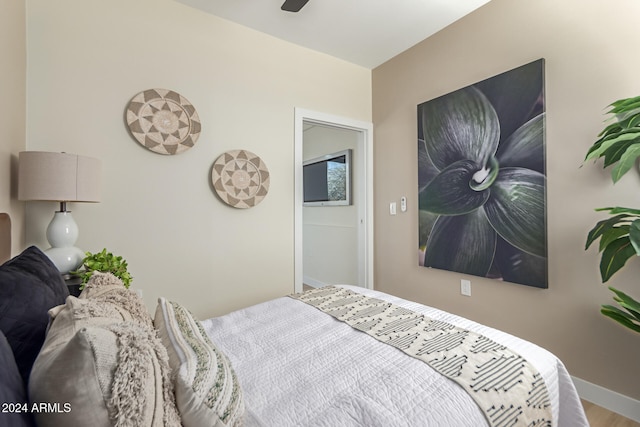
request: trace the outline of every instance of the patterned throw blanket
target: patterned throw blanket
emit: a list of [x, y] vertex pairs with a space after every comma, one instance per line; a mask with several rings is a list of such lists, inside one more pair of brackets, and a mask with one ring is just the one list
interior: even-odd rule
[[384, 343], [394, 346], [407, 354], [424, 362], [441, 374], [461, 385], [474, 400], [484, 413], [489, 425], [497, 427], [516, 426], [553, 426], [549, 395], [543, 379], [536, 369], [521, 356], [502, 345], [480, 334], [434, 319], [382, 300], [359, 294], [343, 288], [330, 286], [291, 295], [291, 297], [311, 305]]

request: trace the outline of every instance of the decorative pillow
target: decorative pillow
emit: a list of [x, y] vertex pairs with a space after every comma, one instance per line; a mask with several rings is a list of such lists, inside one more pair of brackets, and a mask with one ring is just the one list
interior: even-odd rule
[[25, 427], [30, 427], [34, 425], [27, 396], [22, 378], [15, 362], [12, 350], [3, 333], [0, 332], [0, 404], [8, 406], [2, 408], [0, 412], [0, 425], [4, 426]]
[[173, 371], [176, 400], [184, 427], [209, 426], [241, 426], [243, 417], [244, 403], [240, 387], [229, 360], [210, 340], [199, 322], [181, 305], [160, 297], [153, 322], [162, 340], [168, 351], [169, 363]]
[[34, 364], [29, 384], [29, 396], [32, 402], [47, 402], [59, 409], [55, 411], [36, 413], [35, 418], [40, 427], [67, 425], [108, 426], [180, 426], [180, 419], [176, 409], [166, 350], [159, 339], [155, 330], [139, 322], [123, 321], [111, 317], [110, 309], [100, 312], [105, 303], [68, 297], [66, 305], [49, 310], [53, 319], [43, 347]]
[[121, 279], [111, 273], [99, 272], [95, 271], [88, 281], [85, 288], [80, 295], [79, 298], [98, 302], [113, 306], [121, 313], [123, 320], [131, 319], [142, 323], [153, 329], [153, 321], [146, 308], [143, 301], [136, 292], [130, 290], [125, 287]]
[[49, 319], [46, 312], [51, 308], [64, 303], [68, 294], [68, 290], [59, 271], [46, 255], [35, 246], [31, 246], [15, 257], [0, 267], [0, 329], [5, 335], [13, 351], [16, 363], [26, 386], [31, 368], [45, 339], [45, 334]]

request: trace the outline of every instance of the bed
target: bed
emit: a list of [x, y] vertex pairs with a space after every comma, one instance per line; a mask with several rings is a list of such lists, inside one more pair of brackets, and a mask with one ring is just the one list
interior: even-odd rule
[[[421, 360], [409, 356], [391, 345], [385, 344], [312, 306], [290, 297], [284, 297], [219, 317], [203, 321], [203, 326], [209, 336], [229, 357], [243, 387], [246, 409], [246, 425], [264, 426], [277, 425], [352, 426], [481, 426], [488, 425], [485, 415], [471, 397], [461, 386], [437, 372]], [[350, 291], [385, 301], [442, 322], [475, 331], [524, 355], [543, 375], [549, 392], [553, 421], [547, 425], [570, 426], [588, 426], [574, 386], [562, 362], [549, 352], [529, 342], [451, 314], [376, 291], [348, 286], [339, 286]]]
[[[485, 426], [489, 425], [588, 426], [580, 401], [565, 367], [554, 355], [532, 343], [439, 310], [372, 290], [346, 286], [334, 286], [283, 297], [211, 319], [198, 320], [181, 303], [160, 298], [154, 312], [148, 312], [141, 299], [110, 274], [96, 274], [78, 298], [69, 295], [54, 266], [40, 250], [32, 246], [0, 267], [0, 406], [0, 425], [17, 426], [131, 426], [332, 426]], [[492, 405], [502, 414], [492, 418], [491, 412], [460, 379], [432, 361], [453, 360], [448, 353], [426, 351], [421, 344], [413, 355], [404, 337], [411, 336], [416, 327], [429, 333], [470, 336], [484, 345], [481, 353], [522, 356], [522, 362], [538, 387], [534, 397], [520, 397], [522, 380], [514, 380]], [[534, 415], [511, 410], [528, 404], [540, 410]], [[382, 321], [385, 310], [394, 317]], [[477, 356], [463, 355], [470, 360]]]

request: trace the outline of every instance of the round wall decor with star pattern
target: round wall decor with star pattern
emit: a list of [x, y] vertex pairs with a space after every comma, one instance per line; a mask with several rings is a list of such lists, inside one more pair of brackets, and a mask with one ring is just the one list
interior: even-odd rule
[[126, 112], [126, 119], [128, 127], [133, 137], [146, 148], [159, 154], [172, 155], [178, 154], [194, 146], [201, 132], [201, 123], [194, 106], [185, 98], [176, 92], [165, 89], [149, 89], [135, 95], [128, 105]]
[[269, 170], [260, 157], [247, 150], [232, 150], [224, 153], [215, 160], [212, 170], [212, 184], [220, 198], [229, 205], [236, 208], [250, 208], [261, 202], [268, 193], [270, 178]]

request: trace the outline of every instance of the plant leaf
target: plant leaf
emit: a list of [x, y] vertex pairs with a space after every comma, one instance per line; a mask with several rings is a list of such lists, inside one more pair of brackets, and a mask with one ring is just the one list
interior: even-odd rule
[[626, 127], [622, 127], [620, 123], [615, 123], [608, 126], [599, 134], [599, 138], [589, 149], [587, 153], [587, 158], [590, 158], [590, 156], [594, 151], [598, 149], [606, 142], [616, 138], [622, 135], [629, 134], [637, 133], [637, 127], [628, 128]]
[[592, 146], [588, 151], [589, 153], [595, 149], [611, 135], [616, 134], [624, 130], [622, 124], [616, 121], [616, 122], [610, 124], [605, 127], [598, 135], [598, 139]]
[[618, 225], [620, 226], [613, 227], [604, 232], [601, 237], [599, 247], [599, 252], [602, 252], [611, 242], [629, 234], [629, 230], [630, 226], [626, 225]]
[[640, 321], [640, 303], [625, 293], [613, 287], [608, 288], [617, 295], [614, 298], [619, 304], [630, 312], [636, 321]]
[[610, 214], [625, 214], [628, 219], [640, 217], [640, 209], [631, 208], [623, 207], [608, 207], [606, 208], [598, 208], [594, 210], [599, 211], [606, 211], [608, 210]]
[[435, 166], [440, 170], [460, 160], [471, 160], [476, 162], [480, 167], [484, 166], [495, 153], [499, 143], [500, 129], [497, 114], [485, 96], [475, 88], [470, 86], [419, 105], [418, 110], [419, 118], [422, 122], [425, 144], [429, 157]]
[[448, 270], [472, 275], [485, 276], [490, 269], [494, 256], [496, 244], [496, 234], [479, 209], [466, 215], [454, 216], [441, 216], [435, 222], [427, 243], [424, 266]]
[[610, 107], [614, 107], [627, 105], [631, 103], [640, 102], [640, 95], [636, 97], [624, 98], [616, 100], [609, 105]]
[[640, 114], [632, 114], [627, 117], [623, 118], [619, 116], [612, 116], [616, 121], [610, 125], [606, 127], [603, 133], [606, 133], [614, 130], [616, 125], [619, 132], [626, 129], [630, 129], [637, 126], [638, 122], [640, 118]]
[[628, 118], [628, 119], [622, 122], [621, 121], [621, 126], [628, 127], [626, 128], [634, 127], [638, 126], [640, 123], [640, 114], [639, 114]]
[[625, 313], [615, 307], [608, 305], [603, 305], [601, 308], [601, 313], [606, 316], [616, 321], [622, 325], [637, 332], [640, 332], [640, 325], [639, 325], [628, 319], [625, 315]]
[[615, 116], [618, 121], [625, 121], [631, 117], [636, 116], [640, 113], [640, 103], [634, 103], [636, 104], [629, 105], [623, 109], [613, 109], [609, 112], [616, 115]]
[[585, 161], [596, 159], [601, 156], [605, 156], [606, 151], [613, 149], [613, 150], [617, 149], [616, 144], [623, 144], [629, 141], [636, 142], [640, 143], [640, 128], [635, 128], [632, 130], [622, 132], [618, 135], [609, 139], [604, 140], [596, 149], [590, 150], [585, 158]]
[[619, 144], [604, 153], [602, 157], [604, 157], [603, 167], [605, 168], [610, 166], [616, 162], [619, 161], [622, 156], [630, 146], [634, 146], [636, 143], [633, 141], [628, 141], [625, 143]]
[[603, 305], [600, 307], [607, 309], [607, 311], [616, 313], [620, 318], [623, 318], [630, 322], [634, 322], [637, 321], [635, 318], [625, 311], [621, 309], [618, 307], [611, 305]]
[[[630, 146], [629, 146], [621, 157], [619, 162], [612, 171], [612, 179], [615, 184], [618, 180], [632, 168], [640, 154], [640, 144], [635, 144]], [[640, 143], [640, 138], [638, 142]]]
[[609, 211], [610, 214], [620, 214], [625, 213], [630, 215], [631, 216], [636, 216], [640, 217], [640, 209], [621, 207], [617, 206], [619, 207], [607, 207], [594, 209], [597, 211]]
[[620, 121], [626, 121], [630, 118], [632, 118], [640, 114], [640, 109], [636, 104], [636, 108], [632, 110], [627, 111], [618, 113], [615, 115], [616, 119]]
[[532, 170], [521, 168], [503, 168], [491, 188], [491, 195], [483, 207], [489, 221], [500, 236], [514, 246], [525, 252], [542, 257], [546, 257], [545, 196], [545, 176]]
[[474, 173], [481, 168], [473, 162], [468, 160], [456, 162], [443, 170], [434, 178], [425, 187], [419, 194], [419, 209], [438, 214], [449, 215], [456, 215], [465, 214], [477, 209], [484, 204], [489, 197], [489, 190], [477, 191], [473, 190], [469, 184], [471, 181]]
[[628, 237], [622, 237], [612, 242], [603, 250], [601, 259], [600, 268], [601, 277], [603, 282], [607, 282], [612, 276], [616, 272], [623, 267], [627, 260], [636, 253]]
[[629, 237], [632, 245], [636, 251], [636, 255], [640, 256], [640, 218], [632, 222], [630, 226], [629, 233]]
[[94, 271], [99, 271], [110, 272], [122, 280], [125, 287], [128, 289], [133, 278], [127, 270], [127, 263], [122, 256], [114, 256], [111, 252], [107, 252], [106, 248], [103, 248], [103, 250], [94, 254], [90, 252], [86, 252], [83, 261], [83, 265], [85, 270], [82, 274], [82, 282], [81, 289], [83, 289], [85, 284], [92, 275]]
[[[585, 251], [589, 248], [592, 243], [613, 228], [618, 226], [629, 216], [622, 214], [603, 220], [599, 221], [589, 232], [585, 246]], [[613, 208], [603, 208], [600, 210], [609, 210]]]
[[609, 113], [613, 114], [617, 114], [623, 112], [627, 112], [635, 109], [640, 107], [640, 96], [636, 97], [633, 97], [621, 99], [615, 101], [608, 106], [613, 108], [609, 109]]

